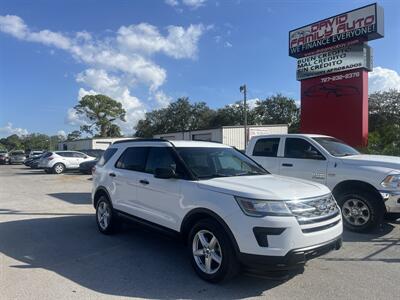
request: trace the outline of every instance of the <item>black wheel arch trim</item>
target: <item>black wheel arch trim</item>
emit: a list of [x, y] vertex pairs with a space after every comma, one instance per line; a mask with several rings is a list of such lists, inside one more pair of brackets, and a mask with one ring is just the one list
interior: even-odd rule
[[98, 188], [97, 186], [96, 192], [94, 194], [93, 205], [95, 209], [96, 207], [97, 202], [96, 200], [96, 196], [98, 192], [104, 192], [107, 196], [108, 200], [109, 199], [111, 206], [113, 206], [112, 203], [110, 195], [106, 188], [103, 186], [99, 186]]
[[227, 234], [234, 247], [235, 254], [238, 256], [240, 254], [240, 250], [236, 240], [231, 230], [222, 217], [217, 214], [209, 209], [205, 208], [195, 208], [187, 213], [183, 219], [181, 223], [180, 232], [186, 244], [186, 238], [190, 231], [190, 228], [186, 228], [187, 225], [193, 216], [198, 215], [204, 215], [208, 217], [216, 220], [223, 228]]

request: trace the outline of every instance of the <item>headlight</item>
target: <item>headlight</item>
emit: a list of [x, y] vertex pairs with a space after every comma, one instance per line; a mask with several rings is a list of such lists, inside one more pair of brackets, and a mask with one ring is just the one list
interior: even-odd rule
[[274, 216], [290, 216], [292, 215], [290, 211], [286, 205], [284, 201], [260, 200], [246, 198], [235, 196], [235, 198], [242, 210], [246, 215], [255, 217]]
[[393, 175], [389, 175], [382, 181], [381, 185], [386, 188], [396, 189], [400, 189], [400, 174], [391, 174]]

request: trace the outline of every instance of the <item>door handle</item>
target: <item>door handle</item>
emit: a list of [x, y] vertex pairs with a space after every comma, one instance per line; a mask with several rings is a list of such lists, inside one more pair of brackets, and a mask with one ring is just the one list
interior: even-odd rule
[[149, 181], [145, 180], [140, 180], [138, 181], [142, 184], [147, 185], [149, 184]]
[[293, 167], [293, 164], [289, 163], [282, 163], [282, 166], [287, 167]]
[[109, 176], [112, 177], [116, 177], [116, 174], [114, 173], [109, 173]]

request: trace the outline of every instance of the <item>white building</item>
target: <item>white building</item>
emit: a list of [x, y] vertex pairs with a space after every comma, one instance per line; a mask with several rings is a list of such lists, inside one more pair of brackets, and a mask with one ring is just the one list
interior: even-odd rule
[[[222, 126], [224, 127], [210, 129], [189, 131], [160, 134], [154, 135], [154, 138], [161, 138], [171, 140], [199, 140], [219, 142], [231, 146], [233, 146], [241, 150], [245, 150], [244, 133], [244, 126]], [[249, 139], [254, 136], [258, 135], [273, 134], [284, 134], [288, 133], [288, 125], [278, 124], [280, 125], [248, 125], [247, 127], [248, 135]]]
[[109, 145], [110, 145], [114, 142], [120, 140], [129, 139], [133, 139], [131, 138], [89, 138], [85, 139], [79, 139], [72, 141], [68, 141], [60, 142], [58, 145], [58, 150], [84, 150], [99, 149], [103, 150], [107, 149]]

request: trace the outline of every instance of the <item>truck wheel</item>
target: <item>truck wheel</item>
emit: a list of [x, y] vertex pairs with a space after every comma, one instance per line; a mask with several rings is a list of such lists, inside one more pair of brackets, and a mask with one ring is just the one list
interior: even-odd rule
[[370, 193], [366, 191], [354, 191], [339, 195], [337, 200], [342, 211], [343, 223], [346, 228], [352, 231], [359, 232], [368, 232], [379, 226], [382, 222], [385, 211], [383, 204], [376, 197], [374, 193]]
[[220, 225], [219, 223], [212, 219], [204, 219], [197, 222], [189, 233], [188, 246], [189, 254], [194, 268], [199, 277], [206, 281], [213, 283], [217, 283], [224, 280], [229, 280], [237, 274], [239, 270], [239, 264], [235, 256], [234, 248], [225, 231]]
[[62, 163], [58, 163], [54, 165], [52, 169], [53, 171], [53, 173], [58, 174], [60, 174], [64, 172], [65, 168], [65, 167]]

